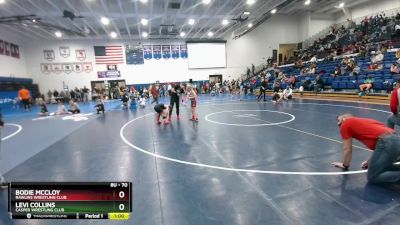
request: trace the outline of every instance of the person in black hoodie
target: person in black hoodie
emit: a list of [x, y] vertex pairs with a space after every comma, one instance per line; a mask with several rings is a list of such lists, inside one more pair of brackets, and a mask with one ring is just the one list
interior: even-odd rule
[[175, 103], [176, 105], [176, 110], [177, 120], [179, 120], [179, 103], [180, 85], [175, 83], [170, 91], [170, 95], [171, 97], [170, 101], [169, 118], [169, 123], [171, 120], [172, 113], [173, 109]]
[[260, 88], [260, 93], [257, 99], [259, 102], [262, 95], [263, 95], [263, 100], [266, 101], [265, 95], [266, 97], [266, 91], [268, 84], [265, 78], [263, 78], [263, 82], [262, 80]]

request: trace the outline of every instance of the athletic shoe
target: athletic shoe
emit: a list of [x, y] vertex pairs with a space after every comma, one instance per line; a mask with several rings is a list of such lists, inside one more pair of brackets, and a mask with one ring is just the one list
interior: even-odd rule
[[168, 125], [169, 123], [169, 121], [165, 121], [164, 124], [164, 125]]
[[162, 123], [159, 121], [156, 123], [159, 125]]

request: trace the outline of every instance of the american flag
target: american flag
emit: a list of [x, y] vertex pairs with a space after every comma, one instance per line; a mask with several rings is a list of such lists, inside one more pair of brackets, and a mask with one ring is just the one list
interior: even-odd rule
[[96, 64], [122, 64], [124, 63], [123, 54], [123, 46], [94, 46]]

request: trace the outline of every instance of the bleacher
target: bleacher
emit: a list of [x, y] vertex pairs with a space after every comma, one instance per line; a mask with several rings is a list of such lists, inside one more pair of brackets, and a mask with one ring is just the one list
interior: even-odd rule
[[0, 77], [0, 91], [2, 92], [17, 91], [23, 86], [29, 90], [30, 90], [31, 94], [34, 98], [39, 96], [39, 88], [37, 84], [34, 84], [32, 79], [30, 78], [23, 78], [5, 77]]

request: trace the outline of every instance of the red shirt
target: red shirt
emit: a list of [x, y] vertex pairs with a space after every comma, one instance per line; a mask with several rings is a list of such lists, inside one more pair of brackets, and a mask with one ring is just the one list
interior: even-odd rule
[[379, 137], [383, 134], [394, 133], [393, 129], [387, 127], [382, 123], [372, 119], [362, 118], [351, 117], [344, 120], [340, 128], [340, 132], [343, 139], [355, 138], [367, 146], [369, 149], [374, 150]]
[[398, 112], [399, 103], [398, 94], [399, 89], [396, 89], [392, 92], [390, 102], [390, 107], [391, 111], [393, 114], [397, 114]]

